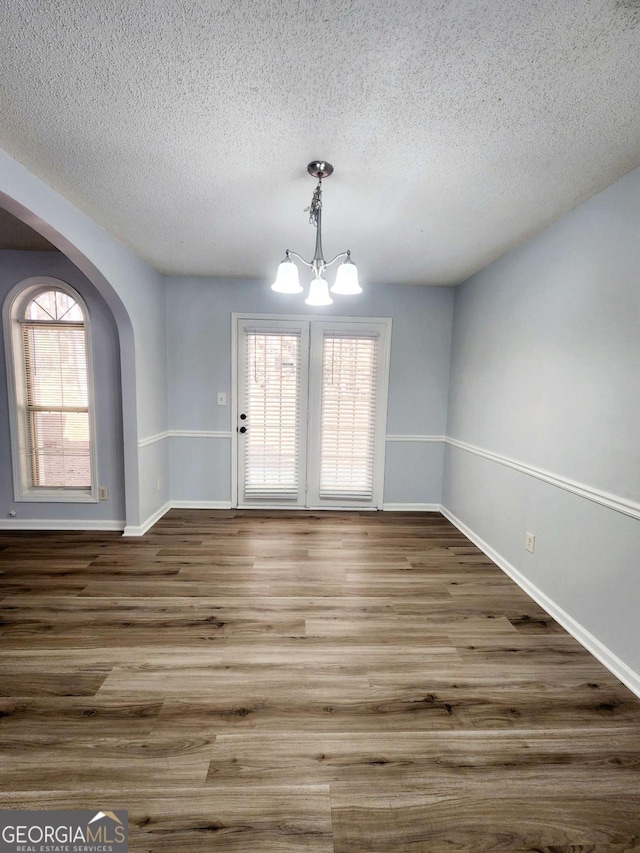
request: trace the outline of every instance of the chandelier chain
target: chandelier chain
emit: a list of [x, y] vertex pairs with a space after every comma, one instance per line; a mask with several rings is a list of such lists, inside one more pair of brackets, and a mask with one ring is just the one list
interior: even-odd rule
[[309, 222], [312, 226], [317, 227], [319, 215], [322, 205], [322, 178], [320, 177], [318, 181], [318, 184], [314, 192], [310, 206], [305, 208], [305, 212], [309, 211]]

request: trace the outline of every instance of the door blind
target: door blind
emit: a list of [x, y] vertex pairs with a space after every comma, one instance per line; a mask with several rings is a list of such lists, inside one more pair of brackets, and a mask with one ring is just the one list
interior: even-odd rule
[[376, 421], [378, 382], [378, 360], [379, 342], [377, 334], [349, 335], [325, 330], [323, 344], [320, 457], [320, 497], [361, 500], [373, 500]]
[[298, 496], [300, 472], [300, 449], [299, 444], [300, 422], [300, 386], [301, 350], [300, 333], [293, 330], [285, 332], [268, 332], [245, 328], [246, 344], [246, 424], [244, 462], [244, 498], [247, 503], [262, 500], [296, 500]]
[[30, 451], [30, 478], [32, 487], [88, 488], [91, 484], [91, 466], [87, 362], [84, 325], [67, 322], [63, 324], [24, 322], [22, 326], [22, 337], [25, 371], [27, 416]]

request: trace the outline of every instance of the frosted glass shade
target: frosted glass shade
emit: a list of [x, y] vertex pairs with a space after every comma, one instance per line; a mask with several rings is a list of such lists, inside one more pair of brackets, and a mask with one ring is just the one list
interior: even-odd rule
[[333, 301], [330, 295], [327, 281], [321, 277], [319, 278], [314, 278], [311, 282], [308, 296], [305, 302], [307, 305], [316, 306], [324, 306], [332, 304]]
[[336, 277], [335, 283], [331, 289], [332, 292], [341, 295], [354, 295], [362, 293], [362, 289], [359, 284], [358, 278], [357, 267], [349, 258], [338, 267]]
[[276, 292], [287, 294], [296, 294], [302, 292], [303, 289], [299, 282], [298, 270], [297, 266], [290, 258], [286, 258], [279, 265], [276, 278], [270, 289]]

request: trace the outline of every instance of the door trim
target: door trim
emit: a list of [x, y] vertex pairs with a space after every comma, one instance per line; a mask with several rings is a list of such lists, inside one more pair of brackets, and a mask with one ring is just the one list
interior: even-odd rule
[[[237, 467], [238, 491], [238, 508], [260, 508], [269, 500], [285, 509], [307, 507], [307, 465], [309, 365], [309, 345], [310, 325], [308, 321], [267, 319], [263, 320], [253, 318], [249, 320], [241, 319], [237, 322], [237, 382], [235, 387], [237, 404], [250, 416], [244, 424], [237, 420], [235, 433], [239, 459], [244, 459], [244, 470]], [[250, 411], [249, 397], [251, 384], [247, 377], [252, 374], [247, 347], [254, 335], [273, 335], [278, 338], [292, 337], [298, 340], [297, 348], [298, 358], [296, 379], [295, 408], [297, 412], [295, 435], [297, 475], [297, 486], [295, 490], [287, 488], [287, 494], [277, 494], [281, 491], [277, 485], [257, 486], [257, 493], [247, 496], [246, 467], [250, 452], [252, 432], [257, 425], [252, 418], [254, 413]], [[243, 425], [248, 428], [248, 436], [243, 436], [244, 442], [239, 438]], [[267, 394], [266, 401], [272, 398]]]
[[[238, 329], [239, 321], [279, 320], [305, 322], [321, 321], [339, 323], [364, 325], [369, 324], [381, 324], [385, 326], [386, 345], [384, 349], [381, 365], [381, 392], [383, 411], [387, 412], [391, 346], [392, 319], [383, 317], [347, 316], [319, 314], [280, 314], [245, 312], [232, 312], [231, 317], [231, 444], [231, 501], [233, 509], [239, 506], [238, 479]], [[378, 468], [379, 475], [374, 497], [374, 506], [368, 508], [345, 505], [338, 505], [326, 507], [290, 507], [259, 505], [255, 509], [285, 509], [293, 511], [338, 510], [368, 511], [383, 508], [386, 423], [381, 427], [381, 439], [378, 443], [375, 463]]]

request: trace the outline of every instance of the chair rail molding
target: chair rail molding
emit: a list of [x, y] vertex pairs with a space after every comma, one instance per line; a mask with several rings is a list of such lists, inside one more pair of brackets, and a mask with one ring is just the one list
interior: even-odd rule
[[169, 431], [165, 431], [158, 433], [138, 440], [137, 444], [139, 448], [145, 447], [161, 441], [167, 439], [170, 435]]
[[145, 447], [169, 438], [208, 438], [229, 439], [233, 436], [231, 431], [185, 430], [167, 430], [138, 440], [138, 447]]
[[387, 434], [385, 440], [388, 442], [420, 442], [439, 443], [446, 442], [446, 436], [440, 435], [399, 434]]
[[446, 443], [451, 446], [510, 468], [526, 475], [530, 476], [584, 498], [634, 518], [640, 519], [640, 503], [582, 483], [531, 465], [526, 464], [503, 455], [468, 443], [451, 437], [446, 437]]

